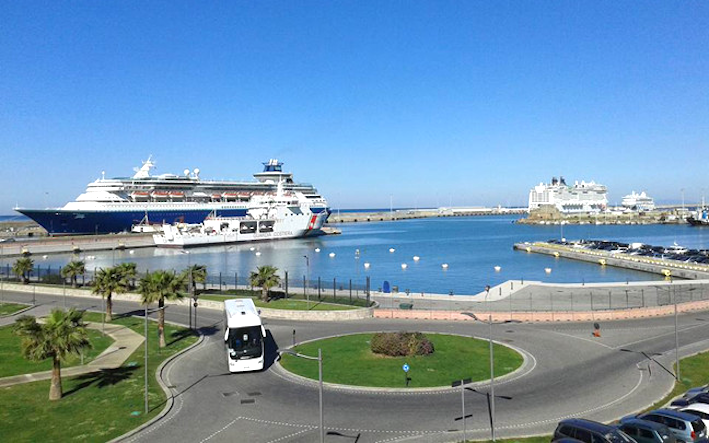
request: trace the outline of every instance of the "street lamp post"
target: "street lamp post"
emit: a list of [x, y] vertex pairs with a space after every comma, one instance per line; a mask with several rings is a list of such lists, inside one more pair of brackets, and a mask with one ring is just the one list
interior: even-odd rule
[[[193, 330], [192, 317], [192, 305], [194, 296], [193, 285], [193, 279], [191, 266], [190, 259], [190, 252], [185, 250], [181, 250], [180, 252], [187, 255], [188, 269], [189, 274], [188, 283], [188, 291], [190, 296], [190, 300], [188, 304], [189, 312], [189, 326], [190, 330]], [[196, 329], [196, 323], [195, 326]]]
[[324, 443], [325, 433], [324, 434], [323, 400], [323, 382], [322, 361], [323, 363], [321, 348], [318, 348], [318, 357], [314, 357], [298, 353], [289, 349], [277, 350], [278, 355], [286, 354], [309, 360], [318, 360], [319, 380], [319, 426], [320, 442]]
[[673, 284], [673, 280], [671, 277], [670, 281], [673, 295], [674, 309], [674, 317], [675, 339], [675, 349], [676, 371], [676, 380], [679, 381], [680, 379], [680, 364], [679, 355], [678, 348], [679, 350], [678, 327], [678, 309], [675, 286]]
[[145, 316], [144, 333], [144, 406], [145, 414], [147, 415], [149, 411], [148, 389], [149, 385], [148, 378], [148, 315], [165, 309], [167, 306], [150, 311], [148, 310], [148, 306], [146, 303], [144, 318]]
[[306, 255], [302, 256], [305, 258], [306, 262], [306, 276], [305, 289], [308, 311], [310, 307], [309, 300], [308, 283], [310, 278], [309, 263], [309, 257]]
[[[492, 334], [492, 329], [493, 323], [491, 314], [488, 308], [488, 312], [489, 338], [490, 370], [490, 392], [488, 397], [490, 417], [491, 438], [494, 443], [496, 440], [494, 423], [495, 411], [494, 377], [494, 356]], [[485, 323], [484, 321], [479, 319], [474, 313], [468, 312], [462, 312], [461, 314], [472, 318], [477, 321]], [[505, 320], [496, 324], [519, 323], [519, 321], [513, 320]]]
[[462, 414], [460, 418], [456, 418], [455, 420], [461, 419], [463, 422], [463, 442], [466, 442], [467, 438], [466, 437], [466, 418], [472, 417], [472, 414], [466, 416], [465, 411], [465, 385], [471, 383], [472, 380], [470, 378], [466, 379], [451, 382], [451, 386], [454, 387], [461, 386], [461, 394]]

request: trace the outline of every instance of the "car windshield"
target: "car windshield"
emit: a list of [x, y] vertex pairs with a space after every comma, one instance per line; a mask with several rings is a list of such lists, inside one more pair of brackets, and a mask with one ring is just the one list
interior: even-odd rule
[[248, 327], [230, 329], [227, 341], [227, 346], [231, 352], [230, 353], [232, 358], [236, 359], [246, 357], [257, 357], [261, 356], [262, 350], [262, 343], [261, 328], [258, 326], [252, 326]]
[[634, 443], [634, 440], [622, 431], [616, 430], [605, 435], [605, 437], [609, 442], [614, 443]]

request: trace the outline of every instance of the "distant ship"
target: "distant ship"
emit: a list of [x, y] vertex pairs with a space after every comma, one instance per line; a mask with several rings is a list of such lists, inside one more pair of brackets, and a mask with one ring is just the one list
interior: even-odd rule
[[647, 196], [644, 191], [639, 194], [635, 193], [635, 191], [632, 191], [631, 194], [625, 196], [622, 200], [622, 206], [630, 210], [637, 211], [651, 211], [655, 209], [654, 201], [651, 197]]
[[553, 177], [550, 184], [541, 183], [530, 190], [528, 209], [531, 211], [544, 206], [552, 206], [564, 213], [591, 213], [604, 211], [607, 207], [608, 202], [607, 197], [607, 190], [605, 186], [594, 182], [576, 181], [573, 186], [567, 185], [563, 177]]
[[267, 194], [252, 197], [246, 216], [226, 217], [209, 216], [201, 224], [164, 224], [160, 233], [153, 235], [155, 243], [158, 247], [185, 247], [214, 245], [253, 241], [293, 238], [321, 234], [321, 229], [326, 219], [325, 212], [313, 213], [308, 198], [300, 192], [284, 192], [280, 183], [275, 194]]
[[702, 205], [687, 218], [687, 222], [694, 226], [709, 226], [709, 209], [705, 205], [703, 200]]
[[61, 208], [47, 209], [14, 208], [19, 212], [37, 222], [52, 235], [81, 234], [98, 234], [130, 231], [133, 225], [143, 222], [166, 224], [180, 223], [199, 224], [210, 214], [223, 217], [247, 217], [253, 197], [276, 193], [279, 182], [284, 192], [299, 193], [307, 202], [307, 210], [318, 215], [324, 224], [330, 213], [327, 202], [311, 184], [293, 182], [293, 175], [282, 171], [282, 163], [275, 159], [267, 161], [262, 172], [254, 174], [255, 181], [202, 180], [199, 169], [185, 169], [183, 175], [165, 174], [155, 176], [149, 175], [155, 164], [149, 157], [132, 177], [122, 177], [106, 179], [104, 175], [88, 185], [85, 192]]

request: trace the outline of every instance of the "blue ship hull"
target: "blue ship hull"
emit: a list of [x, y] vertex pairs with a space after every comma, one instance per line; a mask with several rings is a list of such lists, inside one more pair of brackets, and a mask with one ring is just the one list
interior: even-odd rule
[[[17, 211], [30, 218], [47, 230], [50, 235], [100, 234], [122, 232], [130, 232], [132, 225], [138, 224], [147, 217], [150, 223], [174, 223], [178, 222], [189, 223], [201, 223], [212, 211], [208, 209], [186, 209], [143, 211], [80, 211], [57, 209], [34, 210], [26, 209], [18, 209]], [[218, 211], [217, 216], [246, 216], [247, 209], [227, 209]]]

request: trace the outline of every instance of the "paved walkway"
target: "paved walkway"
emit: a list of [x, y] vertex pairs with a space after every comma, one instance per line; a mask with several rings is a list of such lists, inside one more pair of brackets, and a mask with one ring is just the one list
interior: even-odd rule
[[[72, 376], [119, 368], [144, 341], [143, 336], [122, 325], [105, 324], [105, 334], [114, 339], [114, 343], [93, 360], [85, 365], [62, 368], [62, 376]], [[0, 388], [18, 384], [50, 379], [52, 370], [47, 371], [0, 378]], [[51, 305], [38, 305], [34, 308], [19, 314], [0, 319], [0, 327], [13, 323], [18, 316], [25, 315], [32, 315], [39, 317], [46, 315], [51, 311]], [[99, 323], [87, 322], [87, 326], [92, 329], [101, 330], [103, 325]]]

